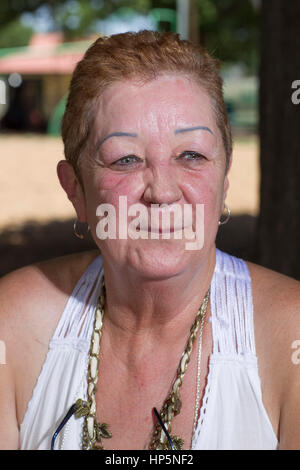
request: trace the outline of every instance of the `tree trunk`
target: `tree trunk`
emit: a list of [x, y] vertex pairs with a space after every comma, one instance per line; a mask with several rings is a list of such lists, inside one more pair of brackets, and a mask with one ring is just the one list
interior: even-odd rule
[[298, 105], [300, 94], [291, 85], [300, 79], [300, 0], [263, 0], [262, 4], [260, 85], [260, 125], [261, 184], [260, 191], [261, 195], [260, 210], [258, 221], [256, 256], [258, 263], [275, 270], [296, 278], [300, 280], [300, 102]]

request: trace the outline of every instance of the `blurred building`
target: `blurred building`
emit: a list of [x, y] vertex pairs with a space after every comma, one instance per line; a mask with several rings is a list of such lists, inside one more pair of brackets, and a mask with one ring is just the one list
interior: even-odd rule
[[[60, 32], [51, 33], [35, 34], [27, 47], [0, 49], [0, 80], [4, 80], [6, 87], [6, 105], [1, 104], [3, 86], [0, 87], [0, 130], [48, 132], [53, 135], [60, 135], [60, 125], [65, 106], [65, 102], [70, 79], [75, 66], [89, 46], [99, 34], [87, 39], [65, 42]], [[224, 80], [224, 95], [231, 123], [236, 132], [252, 133], [257, 131], [258, 117], [258, 80], [256, 76], [247, 76], [242, 63], [223, 68], [222, 72]], [[179, 27], [176, 11], [166, 8], [153, 8], [147, 16], [138, 15], [130, 8], [124, 8], [119, 9], [107, 18], [98, 22], [96, 30], [106, 35], [129, 31], [136, 31], [142, 29], [152, 29], [169, 31], [176, 31]]]
[[[46, 131], [54, 135], [59, 134], [61, 118], [64, 111], [66, 97], [71, 75], [75, 66], [89, 46], [99, 36], [99, 32], [88, 39], [64, 42], [61, 32], [35, 34], [27, 47], [0, 49], [0, 80], [6, 82], [6, 105], [0, 104], [0, 130], [41, 131]], [[95, 31], [99, 31], [106, 35], [128, 31], [137, 31], [143, 29], [176, 30], [176, 11], [166, 8], [152, 8], [147, 15], [138, 14], [133, 8], [122, 7], [106, 18], [98, 21]]]
[[76, 64], [82, 57], [85, 51], [95, 38], [80, 41], [68, 42], [63, 42], [63, 35], [56, 33], [35, 34], [27, 47], [0, 49], [0, 78], [6, 82], [6, 104], [1, 106], [0, 125], [2, 130], [39, 131], [47, 131], [54, 134], [59, 133], [60, 118], [64, 108], [65, 99], [72, 72]]

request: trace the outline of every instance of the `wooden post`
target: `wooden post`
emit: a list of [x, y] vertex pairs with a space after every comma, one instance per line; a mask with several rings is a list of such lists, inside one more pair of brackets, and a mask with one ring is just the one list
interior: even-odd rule
[[260, 78], [260, 140], [261, 172], [260, 193], [261, 197], [257, 244], [257, 263], [296, 278], [300, 280], [300, 141], [299, 137], [300, 121], [300, 105], [297, 98], [297, 83], [300, 78], [300, 40], [299, 29], [300, 1], [272, 0], [263, 0], [262, 6], [261, 55]]
[[198, 12], [197, 4], [196, 0], [177, 0], [177, 31], [182, 39], [188, 39], [195, 43], [199, 43], [199, 35]]

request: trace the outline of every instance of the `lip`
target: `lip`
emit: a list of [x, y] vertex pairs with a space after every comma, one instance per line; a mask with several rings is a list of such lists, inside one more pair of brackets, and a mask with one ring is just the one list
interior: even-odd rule
[[160, 226], [159, 228], [155, 228], [148, 226], [148, 232], [163, 234], [166, 233], [185, 232], [183, 231], [193, 227], [171, 227], [167, 229], [163, 230]]
[[166, 233], [173, 233], [178, 231], [182, 231], [182, 228], [178, 228], [170, 227], [169, 229], [165, 230], [164, 230], [161, 228], [154, 228], [148, 227], [148, 232], [163, 234]]

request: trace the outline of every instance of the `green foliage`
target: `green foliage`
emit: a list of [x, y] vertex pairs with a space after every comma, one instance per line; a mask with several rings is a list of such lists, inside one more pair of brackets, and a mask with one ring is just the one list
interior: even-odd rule
[[18, 19], [23, 12], [32, 12], [36, 11], [39, 7], [43, 5], [47, 5], [52, 8], [59, 3], [62, 3], [66, 0], [5, 0], [0, 0], [0, 26], [1, 28], [14, 20]]
[[[259, 11], [254, 8], [251, 0], [196, 0], [198, 5], [200, 37], [202, 42], [209, 51], [224, 62], [231, 63], [242, 62], [252, 72], [256, 71], [257, 66], [258, 34], [259, 27], [258, 23], [259, 17]], [[91, 32], [96, 21], [107, 17], [118, 9], [124, 7], [135, 9], [137, 12], [147, 14], [152, 8], [168, 8], [176, 10], [176, 0], [34, 0], [0, 0], [0, 17], [1, 37], [4, 37], [4, 30], [15, 23], [22, 12], [32, 12], [46, 4], [50, 10], [57, 28], [63, 31], [67, 38], [81, 37]], [[7, 40], [6, 44], [13, 45], [17, 44], [13, 35], [7, 34]], [[26, 33], [23, 27], [20, 36], [20, 42], [26, 40]], [[12, 43], [9, 43], [11, 37]]]
[[18, 19], [14, 19], [8, 23], [3, 26], [0, 30], [0, 48], [4, 48], [24, 46], [28, 44], [33, 32], [33, 30], [29, 27], [24, 26]]
[[92, 23], [98, 15], [97, 9], [92, 7], [89, 1], [85, 0], [77, 0], [70, 2], [65, 2], [57, 6], [54, 11], [54, 17], [55, 21], [58, 26], [65, 34], [68, 39], [74, 37], [80, 37], [89, 32], [89, 28]]
[[249, 71], [255, 72], [257, 68], [258, 56], [259, 16], [259, 11], [254, 8], [250, 0], [198, 0], [198, 5], [200, 33], [201, 41], [207, 49], [222, 61], [232, 63], [240, 62], [246, 65]]

